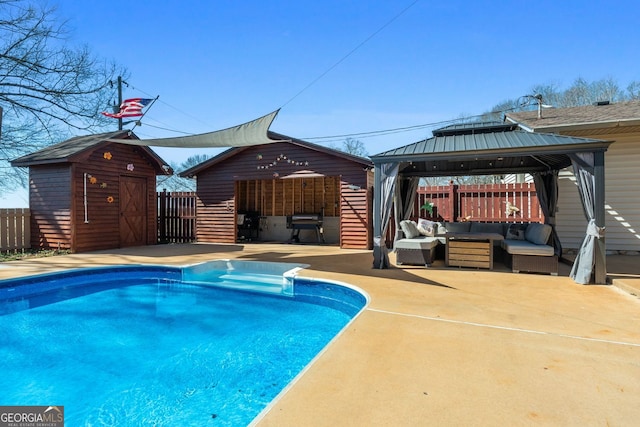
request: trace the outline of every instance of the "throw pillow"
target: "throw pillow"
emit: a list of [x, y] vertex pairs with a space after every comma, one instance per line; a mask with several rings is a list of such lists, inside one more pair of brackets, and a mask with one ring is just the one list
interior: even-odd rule
[[419, 219], [417, 225], [417, 227], [421, 235], [425, 236], [432, 237], [435, 235], [436, 228], [436, 224], [432, 221], [424, 219]]
[[505, 238], [505, 239], [510, 240], [525, 240], [525, 231], [528, 225], [528, 224], [517, 223], [509, 224]]
[[551, 226], [547, 224], [537, 223], [532, 223], [527, 226], [525, 233], [525, 239], [530, 242], [535, 244], [542, 245], [546, 245], [548, 241], [552, 231]]
[[400, 222], [400, 225], [404, 234], [406, 238], [413, 238], [417, 237], [421, 234], [420, 233], [415, 222], [410, 220], [404, 220]]

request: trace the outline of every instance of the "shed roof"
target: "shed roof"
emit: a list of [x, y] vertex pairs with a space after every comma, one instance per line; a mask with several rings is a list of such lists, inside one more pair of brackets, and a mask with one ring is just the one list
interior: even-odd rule
[[[362, 165], [366, 167], [372, 167], [373, 163], [367, 158], [357, 156], [341, 151], [329, 148], [302, 140], [274, 132], [268, 130], [268, 137], [275, 142], [283, 142], [292, 144], [316, 151], [325, 153], [329, 155], [346, 159]], [[191, 177], [195, 176], [202, 171], [207, 169], [240, 153], [253, 147], [248, 147], [233, 147], [207, 160], [180, 173], [179, 176], [184, 177]]]
[[549, 132], [572, 128], [596, 128], [607, 127], [640, 126], [640, 101], [629, 101], [620, 103], [612, 103], [604, 102], [591, 105], [563, 108], [541, 109], [541, 119], [536, 111], [516, 112], [505, 114], [506, 121], [517, 123], [531, 130]]
[[435, 176], [485, 175], [552, 170], [562, 169], [572, 164], [568, 154], [587, 151], [606, 151], [611, 142], [601, 140], [521, 131], [514, 123], [484, 122], [463, 125], [456, 125], [436, 130], [431, 138], [371, 156], [372, 161], [376, 164], [391, 162], [404, 163], [400, 172], [406, 175]]
[[[74, 163], [82, 160], [83, 154], [97, 149], [102, 146], [112, 143], [108, 140], [112, 138], [128, 139], [126, 138], [139, 139], [135, 134], [128, 130], [88, 135], [74, 137], [65, 141], [52, 145], [40, 150], [10, 161], [13, 167], [28, 167], [38, 165], [64, 163]], [[162, 159], [152, 150], [148, 147], [138, 147], [150, 160], [155, 169], [159, 174], [168, 175], [172, 173], [171, 169], [166, 167], [166, 162]]]

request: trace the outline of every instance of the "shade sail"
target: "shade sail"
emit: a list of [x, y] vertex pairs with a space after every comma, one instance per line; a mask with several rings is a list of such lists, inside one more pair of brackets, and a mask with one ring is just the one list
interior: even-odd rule
[[201, 134], [177, 137], [139, 140], [135, 139], [121, 139], [111, 138], [107, 141], [133, 145], [145, 146], [168, 147], [195, 148], [220, 147], [240, 147], [272, 143], [278, 141], [268, 138], [268, 132], [269, 128], [280, 109], [254, 120], [240, 125], [217, 131]]

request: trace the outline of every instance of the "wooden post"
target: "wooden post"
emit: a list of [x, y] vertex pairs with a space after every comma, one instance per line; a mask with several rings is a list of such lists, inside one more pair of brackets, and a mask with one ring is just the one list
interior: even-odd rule
[[162, 193], [158, 193], [158, 242], [161, 243], [165, 242], [167, 235], [166, 223], [167, 219], [167, 205], [166, 207], [167, 200], [167, 190], [163, 189]]
[[453, 184], [453, 181], [449, 181], [449, 210], [451, 217], [449, 221], [454, 222], [457, 220], [459, 212], [457, 200], [458, 196], [458, 186]]

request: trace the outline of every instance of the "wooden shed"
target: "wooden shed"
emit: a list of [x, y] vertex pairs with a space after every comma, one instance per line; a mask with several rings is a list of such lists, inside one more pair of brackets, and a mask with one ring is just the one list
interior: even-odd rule
[[76, 137], [14, 160], [10, 164], [19, 167], [29, 167], [29, 202], [31, 213], [31, 244], [33, 248], [46, 249], [64, 249], [79, 252], [152, 244], [157, 242], [156, 175], [171, 174], [171, 170], [159, 156], [147, 147], [110, 142], [110, 138], [127, 139], [138, 139], [136, 135], [126, 130], [116, 132]]
[[[328, 244], [338, 244], [343, 248], [372, 249], [372, 227], [373, 165], [370, 160], [269, 131], [268, 137], [278, 142], [254, 146], [233, 148], [184, 172], [180, 176], [197, 178], [197, 238], [198, 242], [232, 243], [246, 239], [257, 241], [290, 242], [293, 229], [288, 227], [287, 219], [300, 214], [318, 215], [322, 217], [323, 241]], [[255, 234], [240, 233], [244, 216], [249, 216], [258, 222]], [[300, 230], [300, 242], [317, 243], [317, 235], [310, 230]]]

